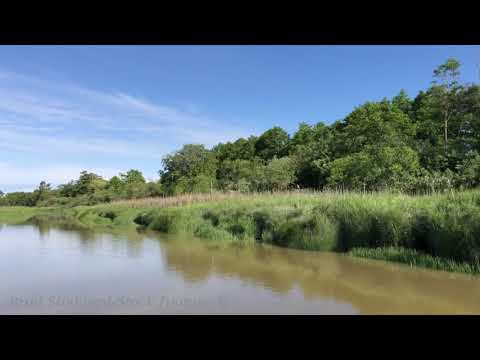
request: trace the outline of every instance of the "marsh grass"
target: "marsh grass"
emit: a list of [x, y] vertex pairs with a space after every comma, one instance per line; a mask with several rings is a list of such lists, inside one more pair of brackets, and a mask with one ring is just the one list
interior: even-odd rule
[[414, 249], [410, 249], [398, 247], [388, 247], [386, 248], [354, 248], [348, 252], [350, 255], [363, 258], [396, 262], [406, 264], [412, 266], [452, 272], [460, 272], [468, 274], [480, 274], [480, 263], [463, 263], [455, 261], [455, 260], [442, 258], [423, 253]]
[[[297, 191], [269, 193], [220, 193], [184, 195], [170, 198], [158, 198], [123, 201], [95, 206], [85, 206], [60, 210], [84, 224], [92, 227], [131, 228], [137, 227], [169, 233], [182, 233], [194, 235], [201, 238], [241, 244], [258, 242], [306, 250], [330, 250], [344, 252], [360, 248], [371, 249], [400, 249], [415, 250], [427, 255], [445, 260], [435, 265], [430, 261], [416, 262], [417, 266], [427, 265], [436, 268], [441, 267], [463, 269], [462, 265], [455, 268], [449, 261], [469, 264], [475, 268], [480, 260], [480, 190], [440, 193], [418, 196], [384, 192], [372, 193]], [[376, 252], [365, 252], [375, 257]], [[3, 213], [0, 208], [0, 222]], [[392, 255], [392, 250], [384, 250]]]
[[0, 207], [0, 223], [11, 224], [18, 224], [22, 223], [26, 221], [34, 215], [37, 209], [30, 207], [11, 206], [7, 207]]
[[[374, 249], [378, 248], [415, 250], [444, 262], [434, 262], [430, 259], [414, 262], [418, 266], [425, 266], [437, 269], [443, 266], [461, 271], [468, 263], [474, 270], [480, 259], [480, 191], [466, 191], [418, 196], [390, 193], [285, 192], [272, 194], [240, 195], [214, 201], [212, 197], [202, 198], [201, 202], [193, 202], [187, 205], [152, 209], [157, 215], [149, 215], [169, 224], [160, 227], [153, 222], [151, 228], [167, 232], [183, 231], [203, 238], [259, 242], [306, 250], [330, 250], [348, 252], [355, 248]], [[474, 271], [465, 268], [466, 272]]]

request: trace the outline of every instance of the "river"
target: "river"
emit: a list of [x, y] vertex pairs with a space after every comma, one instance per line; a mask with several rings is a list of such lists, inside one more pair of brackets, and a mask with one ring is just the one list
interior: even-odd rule
[[411, 268], [403, 265], [354, 258], [341, 254], [300, 251], [260, 245], [244, 247], [223, 246], [215, 242], [177, 236], [167, 236], [133, 231], [118, 234], [75, 229], [51, 224], [28, 224], [24, 225], [0, 225], [0, 314], [466, 314], [480, 314], [480, 277]]

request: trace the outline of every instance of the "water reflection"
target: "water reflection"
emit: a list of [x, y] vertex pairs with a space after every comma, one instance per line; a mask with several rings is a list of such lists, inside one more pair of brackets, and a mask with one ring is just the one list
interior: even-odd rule
[[304, 299], [331, 299], [349, 303], [364, 313], [380, 314], [391, 313], [480, 313], [480, 279], [459, 274], [454, 274], [409, 268], [405, 266], [351, 258], [341, 254], [315, 253], [269, 247], [262, 247], [239, 249], [210, 249], [202, 241], [187, 241], [179, 239], [162, 243], [169, 268], [182, 274], [186, 281], [197, 281], [206, 280], [215, 274], [228, 278], [239, 278], [257, 286], [265, 287], [279, 294], [285, 294], [296, 288], [300, 289]]
[[[165, 292], [193, 298], [230, 295], [229, 312], [267, 312], [273, 307], [277, 313], [302, 312], [358, 312], [368, 314], [391, 314], [480, 313], [480, 278], [455, 274], [408, 268], [404, 266], [352, 258], [340, 254], [308, 252], [264, 246], [246, 247], [231, 246], [180, 236], [165, 236], [143, 231], [116, 232], [97, 232], [67, 224], [37, 223], [26, 226], [0, 226], [0, 297], [10, 295], [15, 288], [18, 293], [58, 292], [78, 295], [121, 294], [131, 296], [164, 296]], [[198, 305], [189, 310], [193, 313], [207, 313], [215, 310]], [[173, 310], [151, 307], [148, 311], [159, 313]], [[125, 311], [135, 312], [137, 308], [126, 306]]]

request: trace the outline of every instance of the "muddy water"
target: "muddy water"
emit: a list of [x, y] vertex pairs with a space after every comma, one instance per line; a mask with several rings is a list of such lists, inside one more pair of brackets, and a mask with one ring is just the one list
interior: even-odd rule
[[190, 238], [132, 232], [120, 234], [98, 233], [42, 224], [14, 226], [0, 225], [0, 314], [437, 314], [480, 313], [480, 277], [413, 269], [406, 266], [352, 258], [340, 254], [308, 252], [262, 246], [239, 248]]

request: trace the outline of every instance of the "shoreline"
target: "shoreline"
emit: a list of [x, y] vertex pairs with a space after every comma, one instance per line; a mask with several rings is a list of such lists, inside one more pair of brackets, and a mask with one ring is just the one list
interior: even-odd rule
[[264, 243], [289, 248], [314, 251], [334, 251], [354, 256], [399, 263], [418, 267], [471, 274], [479, 274], [480, 239], [476, 238], [480, 228], [480, 191], [465, 191], [453, 193], [422, 196], [382, 193], [314, 193], [288, 192], [275, 194], [225, 195], [212, 194], [178, 198], [152, 198], [69, 208], [46, 208], [0, 207], [0, 223], [19, 224], [33, 218], [42, 221], [70, 221], [91, 229], [114, 229], [118, 231], [140, 228], [166, 233], [183, 233], [225, 244], [242, 244]]

